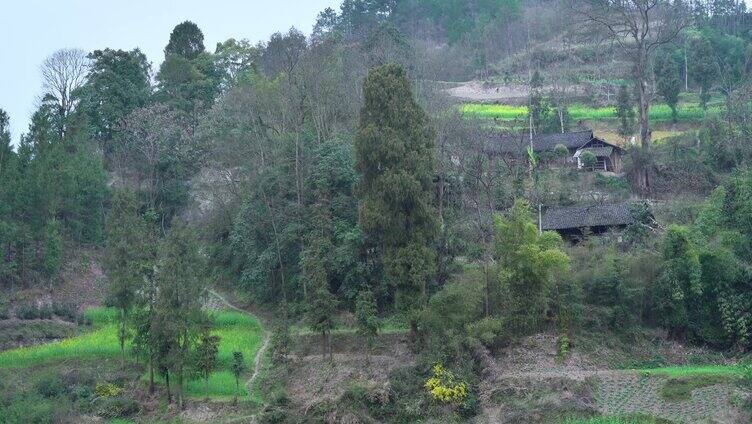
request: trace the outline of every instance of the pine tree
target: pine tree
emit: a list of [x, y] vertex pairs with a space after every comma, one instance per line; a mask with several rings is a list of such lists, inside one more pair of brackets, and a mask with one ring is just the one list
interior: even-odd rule
[[710, 91], [717, 76], [717, 72], [714, 60], [714, 52], [711, 43], [704, 37], [700, 37], [692, 41], [690, 68], [689, 72], [693, 80], [700, 88], [699, 100], [703, 110], [707, 110], [707, 103], [710, 98]]
[[655, 67], [657, 92], [671, 109], [672, 113], [672, 122], [676, 123], [678, 119], [677, 108], [680, 93], [682, 88], [681, 69], [679, 64], [675, 58], [669, 51], [664, 54], [659, 56]]
[[134, 193], [124, 190], [116, 193], [113, 199], [113, 204], [107, 219], [107, 239], [106, 246], [105, 267], [109, 280], [109, 296], [113, 304], [119, 311], [118, 319], [119, 323], [118, 337], [121, 353], [121, 365], [125, 366], [125, 343], [128, 337], [127, 324], [129, 320], [129, 315], [134, 305], [138, 291], [142, 287], [144, 279], [144, 263], [147, 259], [144, 254], [149, 251], [145, 246], [147, 230], [145, 223], [138, 211], [139, 205]]
[[360, 113], [360, 120], [355, 140], [356, 170], [361, 174], [357, 190], [359, 202], [359, 221], [371, 250], [383, 261], [388, 281], [396, 290], [394, 298], [398, 308], [406, 309], [426, 304], [428, 297], [428, 286], [436, 264], [433, 247], [437, 231], [437, 213], [432, 203], [435, 168], [434, 148], [435, 132], [431, 127], [427, 116], [414, 99], [404, 69], [391, 63], [372, 70], [364, 82], [364, 105]]
[[194, 367], [204, 381], [205, 393], [208, 401], [209, 392], [208, 391], [208, 384], [209, 378], [217, 366], [220, 337], [210, 334], [210, 325], [205, 325], [202, 329], [201, 335], [198, 343], [195, 349]]
[[357, 296], [355, 310], [355, 317], [357, 325], [358, 333], [364, 340], [366, 345], [370, 350], [373, 346], [378, 333], [379, 325], [378, 313], [377, 306], [372, 291], [368, 290], [363, 290]]
[[237, 404], [240, 388], [239, 390], [239, 386], [240, 378], [246, 369], [243, 353], [239, 351], [233, 352], [233, 357], [231, 366], [232, 372], [234, 376], [236, 384], [236, 390], [233, 404]]
[[169, 41], [164, 50], [165, 58], [175, 55], [183, 57], [190, 60], [194, 59], [201, 53], [205, 51], [204, 42], [204, 35], [198, 26], [194, 23], [190, 21], [185, 21], [175, 26], [170, 36]]
[[551, 112], [549, 103], [543, 98], [543, 80], [538, 70], [536, 70], [533, 74], [530, 81], [529, 102], [528, 108], [529, 114], [529, 124], [533, 133], [538, 133], [545, 132], [547, 126], [546, 123], [549, 119], [550, 113]]
[[181, 222], [175, 221], [167, 236], [160, 246], [156, 278], [157, 286], [155, 316], [153, 330], [159, 326], [158, 346], [163, 347], [166, 368], [176, 377], [176, 392], [178, 405], [181, 409], [184, 405], [183, 392], [185, 374], [190, 358], [192, 343], [201, 327], [206, 320], [205, 313], [202, 309], [206, 286], [205, 273], [205, 259], [200, 252], [197, 236], [194, 231]]

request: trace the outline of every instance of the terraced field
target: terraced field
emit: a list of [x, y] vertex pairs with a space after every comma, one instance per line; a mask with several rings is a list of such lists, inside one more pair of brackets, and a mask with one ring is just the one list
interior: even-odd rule
[[[492, 104], [466, 103], [461, 106], [462, 113], [468, 118], [493, 119], [505, 121], [524, 120], [527, 116], [527, 107], [504, 104]], [[616, 119], [616, 111], [614, 107], [593, 107], [579, 104], [575, 104], [568, 107], [572, 120], [577, 121], [584, 120], [588, 121]], [[698, 104], [687, 103], [678, 105], [678, 121], [693, 121], [700, 120], [707, 116], [718, 115], [721, 111], [721, 107], [717, 105], [711, 105], [706, 113]], [[671, 110], [667, 105], [663, 104], [652, 105], [649, 111], [649, 117], [652, 122], [666, 122], [671, 120]]]
[[[71, 359], [114, 358], [120, 354], [115, 321], [116, 311], [105, 308], [98, 308], [87, 311], [86, 316], [92, 323], [92, 330], [78, 336], [50, 343], [0, 352], [0, 368], [11, 369], [23, 368]], [[208, 393], [204, 388], [203, 381], [190, 381], [186, 387], [186, 392], [189, 396], [219, 399], [231, 398], [235, 391], [235, 380], [230, 368], [233, 352], [238, 351], [242, 352], [248, 369], [253, 371], [256, 353], [262, 343], [262, 329], [257, 319], [243, 312], [224, 309], [212, 311], [214, 326], [213, 333], [220, 337], [218, 370], [209, 378]], [[240, 395], [245, 398], [255, 398], [243, 384]]]

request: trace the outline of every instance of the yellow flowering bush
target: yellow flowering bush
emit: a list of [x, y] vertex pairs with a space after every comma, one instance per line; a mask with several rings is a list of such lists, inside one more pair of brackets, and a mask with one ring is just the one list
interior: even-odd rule
[[433, 376], [427, 380], [424, 386], [429, 392], [433, 398], [445, 403], [453, 402], [458, 403], [463, 403], [467, 396], [467, 385], [463, 382], [456, 382], [453, 373], [447, 370], [440, 364], [436, 364], [433, 368]]
[[101, 383], [96, 385], [95, 392], [96, 396], [101, 398], [105, 398], [119, 396], [123, 391], [123, 389], [113, 384], [105, 383]]

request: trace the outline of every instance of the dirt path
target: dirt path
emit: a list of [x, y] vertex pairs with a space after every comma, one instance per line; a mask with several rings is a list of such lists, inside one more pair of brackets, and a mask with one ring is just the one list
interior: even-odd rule
[[[252, 393], [254, 384], [261, 370], [262, 360], [265, 353], [268, 348], [270, 340], [270, 333], [267, 331], [262, 329], [263, 333], [263, 339], [254, 359], [254, 367], [250, 377], [247, 381], [246, 385], [249, 395]], [[212, 289], [207, 289], [208, 293], [220, 302], [224, 306], [228, 308], [257, 318], [255, 315], [232, 304], [223, 296]]]

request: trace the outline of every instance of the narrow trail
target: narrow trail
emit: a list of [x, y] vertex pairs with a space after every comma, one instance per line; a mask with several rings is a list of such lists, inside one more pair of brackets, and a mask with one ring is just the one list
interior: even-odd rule
[[[250, 396], [253, 390], [253, 386], [261, 371], [262, 361], [263, 357], [267, 350], [270, 342], [270, 332], [262, 328], [263, 335], [263, 339], [254, 359], [254, 367], [250, 377], [246, 382], [246, 387]], [[224, 306], [235, 311], [258, 318], [258, 317], [245, 310], [238, 307], [232, 304], [223, 296], [212, 289], [207, 289], [207, 292], [212, 296], [219, 300]]]

